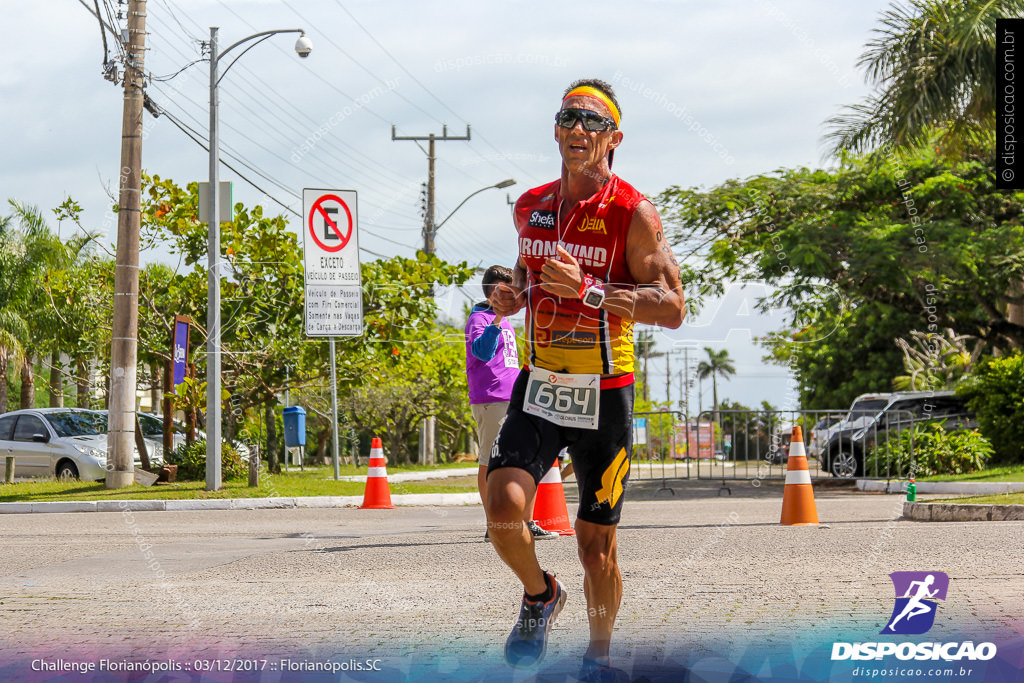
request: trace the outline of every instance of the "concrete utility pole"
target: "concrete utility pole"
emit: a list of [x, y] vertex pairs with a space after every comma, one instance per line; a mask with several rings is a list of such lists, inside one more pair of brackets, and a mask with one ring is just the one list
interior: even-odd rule
[[470, 127], [467, 123], [465, 136], [456, 137], [448, 135], [446, 124], [440, 137], [433, 134], [426, 136], [396, 136], [396, 126], [392, 126], [392, 141], [405, 140], [416, 141], [419, 147], [419, 141], [428, 140], [428, 149], [424, 150], [427, 155], [428, 163], [427, 204], [425, 214], [423, 231], [424, 245], [424, 251], [428, 254], [435, 254], [434, 242], [437, 230], [434, 219], [435, 203], [435, 141], [470, 141]]
[[[470, 141], [470, 127], [467, 123], [466, 130], [466, 135], [458, 137], [448, 135], [446, 125], [442, 127], [443, 134], [439, 137], [434, 134], [426, 136], [396, 136], [396, 125], [392, 125], [392, 141], [407, 140], [415, 141], [420, 148], [419, 141], [428, 140], [428, 147], [426, 151], [428, 162], [427, 198], [423, 229], [424, 251], [428, 254], [435, 254], [435, 240], [437, 229], [435, 222], [435, 141]], [[435, 452], [434, 440], [435, 430], [435, 416], [429, 416], [422, 424], [420, 432], [420, 463], [433, 465]]]
[[111, 352], [108, 450], [109, 456], [106, 487], [112, 489], [126, 487], [134, 482], [134, 462], [133, 452], [136, 418], [138, 308], [139, 279], [138, 274], [140, 221], [141, 213], [141, 156], [144, 98], [144, 69], [146, 0], [129, 0], [127, 19], [128, 42], [123, 83], [124, 93], [116, 260]]

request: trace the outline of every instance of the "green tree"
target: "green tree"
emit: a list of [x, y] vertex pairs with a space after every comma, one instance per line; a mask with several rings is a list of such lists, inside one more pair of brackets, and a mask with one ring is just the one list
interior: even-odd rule
[[968, 406], [977, 413], [978, 424], [981, 432], [991, 443], [996, 453], [995, 461], [1000, 464], [1016, 464], [1024, 462], [1024, 354], [1017, 354], [1006, 357], [986, 360], [976, 370], [966, 377], [957, 389], [957, 395], [967, 400]]
[[760, 310], [790, 310], [789, 325], [764, 339], [773, 359], [791, 366], [799, 380], [803, 407], [828, 409], [847, 405], [857, 393], [889, 389], [893, 377], [902, 373], [902, 355], [893, 340], [909, 337], [911, 330], [933, 333], [945, 328], [986, 341], [987, 347], [1009, 351], [1024, 342], [1024, 327], [1008, 319], [1008, 306], [1016, 301], [1010, 287], [1024, 276], [1024, 229], [1021, 224], [1024, 192], [1005, 192], [995, 189], [993, 168], [989, 163], [940, 159], [929, 149], [907, 156], [849, 157], [838, 170], [787, 169], [742, 180], [731, 180], [711, 190], [669, 188], [659, 199], [669, 238], [678, 244], [701, 240], [707, 243], [699, 279], [711, 293], [733, 280], [762, 280], [776, 289], [759, 304]]

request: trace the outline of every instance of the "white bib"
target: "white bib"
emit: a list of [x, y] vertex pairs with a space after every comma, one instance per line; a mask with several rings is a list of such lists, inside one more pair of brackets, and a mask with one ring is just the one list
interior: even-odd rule
[[528, 414], [536, 415], [550, 422], [563, 426], [594, 430], [598, 429], [600, 390], [600, 374], [563, 374], [535, 368], [531, 373], [526, 389], [523, 410]]

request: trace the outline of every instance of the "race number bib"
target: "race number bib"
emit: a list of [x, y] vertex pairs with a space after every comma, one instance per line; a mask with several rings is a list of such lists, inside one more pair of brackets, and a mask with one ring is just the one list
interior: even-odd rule
[[509, 368], [519, 368], [518, 354], [515, 335], [513, 331], [508, 329], [502, 328], [501, 332], [502, 344], [502, 351], [504, 363], [504, 367]]
[[531, 372], [527, 386], [523, 409], [526, 413], [539, 416], [557, 425], [595, 430], [598, 426], [600, 391], [600, 376], [596, 374], [565, 374], [536, 369]]

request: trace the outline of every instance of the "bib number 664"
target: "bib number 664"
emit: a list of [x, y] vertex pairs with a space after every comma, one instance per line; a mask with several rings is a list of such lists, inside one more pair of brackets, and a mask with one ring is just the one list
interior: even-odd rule
[[[553, 409], [558, 412], [563, 413], [578, 412], [584, 414], [588, 413], [594, 394], [593, 390], [563, 386], [554, 387], [548, 384], [541, 384], [537, 389], [534, 399], [535, 404], [542, 408]], [[579, 410], [571, 410], [575, 405]]]
[[529, 379], [523, 408], [526, 413], [536, 415], [550, 422], [565, 426], [587, 429], [597, 429], [600, 397], [598, 375], [574, 375], [558, 373], [533, 372]]

